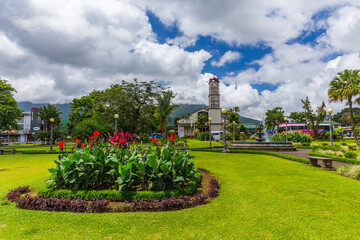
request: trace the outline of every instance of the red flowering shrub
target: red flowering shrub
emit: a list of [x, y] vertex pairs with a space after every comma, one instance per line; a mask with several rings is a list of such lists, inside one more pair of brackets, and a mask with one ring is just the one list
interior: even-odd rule
[[100, 132], [98, 131], [94, 131], [93, 135], [96, 137], [99, 136]]
[[115, 146], [124, 147], [124, 146], [130, 144], [128, 143], [132, 140], [132, 136], [128, 132], [124, 133], [123, 131], [119, 132], [120, 131], [116, 131], [114, 135], [115, 136], [110, 136], [110, 138], [108, 140], [111, 144]]
[[168, 140], [173, 141], [175, 140], [174, 135], [172, 133], [171, 135], [168, 139]]

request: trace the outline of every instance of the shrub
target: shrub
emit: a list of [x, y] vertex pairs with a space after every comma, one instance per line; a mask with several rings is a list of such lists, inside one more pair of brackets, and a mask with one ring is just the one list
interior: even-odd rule
[[218, 196], [219, 192], [219, 187], [220, 189], [219, 185], [218, 180], [214, 178], [213, 177], [210, 181], [210, 189], [208, 195], [213, 198], [217, 196]]
[[11, 191], [7, 194], [7, 199], [11, 200], [13, 201], [17, 199], [23, 194], [28, 192], [29, 190], [29, 186], [25, 186], [23, 187], [19, 187]]
[[349, 150], [353, 150], [351, 151], [357, 150], [357, 145], [353, 144], [348, 146]]
[[57, 211], [64, 211], [81, 213], [86, 212], [104, 212], [108, 210], [109, 200], [93, 200], [89, 201], [81, 200], [61, 199], [55, 198], [46, 198], [41, 196], [37, 196], [33, 197], [26, 195], [25, 197], [17, 199], [15, 202], [19, 208], [33, 210]]
[[358, 165], [353, 165], [355, 166], [350, 166], [338, 167], [337, 169], [337, 173], [340, 175], [350, 178], [358, 180], [360, 179], [360, 166]]
[[145, 200], [153, 199], [154, 200], [160, 200], [168, 198], [193, 195], [197, 190], [198, 183], [193, 182], [189, 182], [185, 188], [173, 190], [157, 191], [128, 191], [106, 190], [73, 190], [65, 189], [53, 190], [48, 188], [40, 189], [38, 191], [38, 195], [45, 197], [67, 198], [72, 199], [83, 199], [87, 200], [96, 199], [103, 199], [120, 201]]
[[179, 189], [186, 186], [189, 182], [193, 181], [198, 182], [201, 177], [200, 171], [196, 169], [188, 151], [184, 151], [176, 149], [168, 144], [161, 148], [145, 150], [141, 148], [127, 149], [115, 147], [108, 143], [101, 143], [93, 147], [88, 146], [78, 150], [74, 153], [70, 155], [63, 155], [60, 159], [55, 161], [56, 167], [48, 170], [51, 174], [48, 182], [52, 189], [88, 190], [93, 189], [99, 190], [104, 189], [115, 189], [123, 191], [138, 190], [160, 190]]
[[312, 144], [309, 142], [301, 142], [301, 146], [310, 146]]
[[357, 158], [357, 153], [349, 151], [347, 152], [345, 152], [344, 156], [346, 157], [344, 158], [355, 159]]
[[[288, 133], [288, 141], [295, 142], [311, 142], [311, 137], [305, 134], [301, 133], [294, 132], [296, 133]], [[270, 140], [276, 142], [282, 142], [286, 141], [286, 134], [275, 134], [270, 136]]]
[[[206, 133], [200, 133], [196, 135], [196, 139], [200, 140], [201, 141], [205, 141], [205, 140], [209, 141], [210, 137], [210, 135], [207, 131]], [[214, 139], [213, 135], [212, 137], [211, 135], [212, 139], [213, 141]]]
[[345, 142], [344, 142], [339, 143], [343, 146], [347, 146], [348, 144]]

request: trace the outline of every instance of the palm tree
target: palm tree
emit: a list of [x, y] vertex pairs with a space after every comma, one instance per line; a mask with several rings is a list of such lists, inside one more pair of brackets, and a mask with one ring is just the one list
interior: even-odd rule
[[161, 129], [166, 134], [167, 120], [171, 113], [178, 105], [173, 104], [171, 103], [172, 99], [177, 95], [172, 91], [170, 90], [162, 92], [160, 95], [159, 94], [156, 98], [157, 104], [157, 109], [156, 113], [160, 121], [160, 125]]
[[345, 71], [339, 72], [329, 84], [330, 88], [328, 91], [328, 95], [330, 99], [330, 102], [336, 102], [341, 101], [339, 102], [347, 101], [347, 105], [349, 106], [349, 112], [353, 135], [354, 133], [355, 142], [358, 142], [355, 130], [354, 118], [353, 113], [353, 106], [354, 102], [359, 104], [360, 98], [353, 99], [360, 94], [360, 78], [359, 74], [360, 70], [350, 70], [346, 69]]
[[63, 113], [60, 109], [53, 105], [48, 104], [47, 106], [45, 105], [40, 107], [39, 109], [38, 116], [41, 117], [42, 120], [44, 125], [44, 130], [47, 131], [49, 130], [49, 126], [51, 125], [50, 119], [53, 118], [54, 118], [54, 120], [53, 124], [56, 126], [60, 125], [61, 121], [60, 113], [61, 114]]

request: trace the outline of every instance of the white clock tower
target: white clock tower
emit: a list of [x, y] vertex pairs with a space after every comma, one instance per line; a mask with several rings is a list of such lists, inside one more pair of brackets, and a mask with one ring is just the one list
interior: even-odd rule
[[211, 127], [211, 131], [220, 131], [221, 129], [222, 124], [221, 119], [220, 96], [219, 89], [219, 79], [214, 76], [214, 77], [209, 79], [209, 97], [208, 95], [209, 101], [209, 109], [208, 116], [212, 118]]

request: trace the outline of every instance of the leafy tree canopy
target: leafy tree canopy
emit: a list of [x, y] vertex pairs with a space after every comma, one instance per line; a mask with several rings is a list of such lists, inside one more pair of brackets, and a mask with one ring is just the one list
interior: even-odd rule
[[22, 113], [17, 104], [17, 101], [13, 98], [13, 93], [17, 91], [5, 80], [0, 79], [0, 129], [3, 130], [19, 129], [19, 125], [18, 125], [17, 121], [21, 119], [21, 115]]
[[266, 128], [272, 130], [273, 133], [276, 125], [277, 126], [284, 121], [284, 112], [282, 107], [276, 107], [271, 110], [267, 110], [266, 114], [265, 123]]

